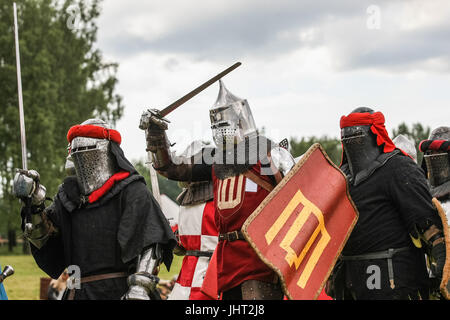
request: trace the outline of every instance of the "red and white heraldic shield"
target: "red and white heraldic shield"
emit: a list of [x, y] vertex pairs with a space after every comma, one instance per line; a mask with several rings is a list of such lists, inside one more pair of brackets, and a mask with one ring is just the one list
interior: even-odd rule
[[308, 300], [317, 299], [323, 288], [326, 281], [358, 218], [358, 212], [349, 194], [347, 180], [344, 174], [328, 157], [320, 144], [316, 143], [306, 152], [302, 158], [267, 197], [245, 222], [242, 228], [244, 234], [250, 244], [262, 260], [276, 272], [280, 277], [284, 292], [289, 299], [301, 300]]

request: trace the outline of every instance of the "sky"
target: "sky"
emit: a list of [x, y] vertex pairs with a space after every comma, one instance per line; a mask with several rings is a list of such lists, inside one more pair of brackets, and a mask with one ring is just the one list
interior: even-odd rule
[[[162, 109], [199, 85], [236, 62], [242, 62], [241, 66], [223, 78], [226, 87], [235, 95], [248, 101], [258, 128], [264, 127], [266, 135], [276, 141], [292, 137], [325, 136], [340, 137], [339, 118], [358, 107], [365, 106], [384, 113], [388, 132], [403, 122], [409, 125], [419, 122], [432, 128], [450, 124], [450, 2], [443, 0], [383, 0], [359, 1], [243, 0], [151, 0], [107, 0], [102, 3], [102, 10], [98, 22], [98, 37], [97, 46], [101, 51], [105, 61], [119, 63], [117, 93], [122, 96], [125, 107], [123, 116], [116, 125], [122, 136], [122, 147], [129, 160], [146, 159], [145, 133], [138, 128], [141, 113], [148, 108]], [[216, 83], [168, 115], [169, 125], [168, 136], [174, 151], [180, 153], [194, 140], [212, 141], [208, 111], [216, 100], [220, 86]]]

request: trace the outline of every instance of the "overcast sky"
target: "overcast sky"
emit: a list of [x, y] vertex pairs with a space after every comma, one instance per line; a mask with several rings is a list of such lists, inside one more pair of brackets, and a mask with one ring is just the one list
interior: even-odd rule
[[[222, 79], [233, 94], [248, 100], [258, 127], [265, 127], [267, 136], [277, 141], [285, 137], [322, 136], [339, 137], [339, 118], [360, 106], [367, 106], [384, 113], [389, 133], [403, 121], [409, 125], [418, 122], [431, 127], [450, 125], [450, 1], [403, 0], [367, 1], [236, 0], [159, 0], [105, 0], [102, 5], [102, 13], [98, 22], [98, 47], [103, 52], [105, 60], [119, 63], [117, 92], [122, 96], [125, 107], [124, 116], [115, 126], [122, 134], [122, 147], [130, 161], [145, 158], [145, 133], [138, 128], [140, 116], [146, 108], [162, 109], [211, 77], [238, 61], [243, 65]], [[182, 152], [191, 141], [197, 139], [212, 141], [208, 110], [215, 102], [219, 87], [216, 83], [169, 115], [169, 138], [177, 152]]]

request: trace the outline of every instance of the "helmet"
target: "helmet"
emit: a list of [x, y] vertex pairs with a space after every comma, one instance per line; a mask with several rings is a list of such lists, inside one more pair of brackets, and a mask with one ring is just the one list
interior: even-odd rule
[[[429, 180], [431, 185], [435, 187], [443, 184], [450, 180], [450, 158], [448, 149], [446, 150], [441, 150], [441, 148], [436, 148], [436, 151], [430, 148], [425, 151], [424, 156], [424, 160]], [[438, 127], [432, 131], [428, 140], [433, 141], [439, 140], [440, 141], [450, 141], [450, 127]]]
[[211, 130], [212, 128], [214, 142], [219, 147], [230, 144], [234, 145], [244, 141], [246, 137], [256, 136], [257, 131], [253, 117], [249, 106], [247, 100], [242, 99], [237, 97], [227, 90], [222, 81], [219, 79], [220, 88], [217, 100], [210, 110]]
[[[110, 148], [110, 141], [107, 139], [87, 137], [80, 135], [72, 139], [70, 143], [70, 157], [73, 162], [79, 186], [83, 195], [88, 195], [100, 187], [113, 175], [117, 172], [117, 165], [115, 159], [111, 153]], [[107, 125], [103, 120], [97, 119], [88, 119], [80, 125], [91, 125], [104, 128], [109, 129]]]
[[[377, 144], [376, 136], [371, 131], [371, 125], [355, 125], [341, 128], [341, 140], [346, 159], [349, 165], [350, 174], [354, 177], [359, 172], [371, 166], [376, 158], [383, 152]], [[358, 113], [368, 113], [373, 114], [375, 111], [369, 108], [361, 107], [363, 108], [358, 108], [352, 111], [351, 114]]]

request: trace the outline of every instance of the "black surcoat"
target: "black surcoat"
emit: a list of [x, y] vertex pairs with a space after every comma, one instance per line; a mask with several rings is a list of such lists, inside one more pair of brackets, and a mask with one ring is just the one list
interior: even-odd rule
[[[132, 173], [129, 177], [116, 183], [110, 190], [97, 201], [93, 203], [82, 204], [75, 177], [69, 177], [65, 179], [53, 201], [52, 205], [45, 209], [48, 213], [48, 217], [58, 230], [57, 235], [49, 238], [46, 244], [39, 250], [31, 244], [32, 253], [39, 267], [51, 277], [55, 279], [70, 265], [79, 266], [81, 273], [81, 277], [118, 272], [123, 272], [130, 274], [136, 271], [136, 258], [148, 247], [157, 243], [161, 244], [163, 249], [163, 261], [169, 270], [172, 260], [172, 250], [176, 243], [174, 235], [168, 222], [157, 203], [147, 188], [145, 181], [126, 160], [120, 150], [116, 148], [120, 160], [128, 163], [122, 163], [121, 167]], [[102, 280], [82, 284], [80, 290], [75, 290], [75, 299], [119, 299], [128, 289], [126, 276], [119, 278]]]
[[[353, 257], [367, 254], [384, 252], [389, 249], [403, 249], [392, 257], [390, 267], [388, 259], [365, 259], [345, 260], [337, 264], [335, 271], [339, 268], [340, 279], [345, 281], [346, 298], [350, 297], [356, 299], [398, 299], [417, 298], [419, 290], [423, 294], [427, 289], [429, 282], [423, 250], [415, 247], [411, 241], [410, 234], [416, 234], [416, 226], [425, 227], [433, 224], [440, 226], [440, 220], [432, 204], [430, 190], [421, 168], [412, 159], [397, 152], [385, 164], [377, 168], [367, 179], [356, 185], [350, 184], [350, 194], [359, 212], [359, 218], [342, 252], [342, 257]], [[381, 272], [380, 287], [376, 289], [367, 282], [377, 266]], [[391, 273], [393, 277], [394, 289], [389, 280]]]

